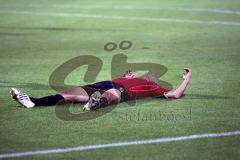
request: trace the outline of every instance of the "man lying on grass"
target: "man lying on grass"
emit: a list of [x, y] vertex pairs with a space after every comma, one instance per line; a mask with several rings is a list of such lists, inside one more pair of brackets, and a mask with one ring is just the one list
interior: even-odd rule
[[126, 101], [131, 100], [142, 98], [151, 97], [163, 97], [172, 99], [176, 99], [180, 98], [183, 94], [190, 80], [191, 74], [191, 70], [185, 67], [183, 75], [183, 81], [181, 85], [175, 90], [169, 90], [165, 88], [160, 85], [158, 79], [152, 74], [148, 72], [143, 76], [137, 78], [133, 71], [128, 71], [123, 77], [114, 79], [110, 81], [104, 81], [82, 86], [76, 87], [59, 93], [55, 95], [52, 95], [40, 98], [36, 98], [30, 97], [26, 94], [21, 92], [14, 88], [11, 88], [10, 93], [12, 98], [26, 108], [30, 108], [40, 106], [48, 106], [55, 105], [59, 102], [64, 100], [70, 102], [88, 102], [84, 105], [83, 109], [88, 111], [97, 109], [105, 107], [109, 105], [115, 104]]

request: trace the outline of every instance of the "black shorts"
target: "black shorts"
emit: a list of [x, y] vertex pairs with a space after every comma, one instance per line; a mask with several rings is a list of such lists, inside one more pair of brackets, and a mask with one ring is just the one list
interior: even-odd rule
[[121, 101], [126, 101], [127, 99], [127, 93], [123, 87], [111, 81], [101, 81], [96, 83], [83, 86], [81, 86], [87, 93], [89, 96], [90, 97], [94, 92], [99, 91], [101, 94], [110, 89], [116, 89], [120, 91], [121, 93]]

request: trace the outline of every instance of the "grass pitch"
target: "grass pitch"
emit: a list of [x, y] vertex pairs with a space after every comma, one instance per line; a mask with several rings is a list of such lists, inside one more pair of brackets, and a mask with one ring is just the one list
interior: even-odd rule
[[[0, 0], [0, 115], [0, 154], [8, 153], [85, 145], [91, 145], [103, 143], [112, 143], [120, 141], [142, 140], [163, 137], [169, 137], [205, 133], [220, 132], [240, 130], [239, 106], [240, 80], [239, 70], [240, 66], [240, 25], [232, 25], [232, 21], [239, 24], [240, 20], [239, 10], [240, 2], [234, 0], [202, 1], [187, 0], [181, 1], [173, 0], [111, 1], [75, 1], [53, 0], [31, 1], [27, 0], [9, 1]], [[9, 98], [9, 88], [15, 87], [28, 93], [32, 96], [39, 97], [56, 93], [49, 86], [49, 77], [54, 70], [69, 59], [82, 55], [93, 55], [103, 60], [103, 68], [95, 81], [111, 79], [111, 58], [118, 53], [127, 54], [129, 63], [138, 63], [149, 62], [165, 65], [168, 69], [166, 74], [160, 79], [171, 83], [176, 88], [181, 82], [182, 68], [191, 67], [193, 72], [191, 81], [184, 97], [178, 100], [151, 99], [139, 100], [135, 106], [131, 107], [124, 103], [120, 105], [109, 113], [96, 119], [83, 122], [69, 122], [60, 120], [55, 116], [55, 107], [45, 107], [30, 109], [21, 108]], [[162, 144], [144, 145], [103, 149], [70, 153], [23, 157], [18, 159], [170, 159], [237, 159], [240, 155], [240, 137], [228, 137], [175, 142]], [[123, 50], [117, 49], [111, 52], [104, 51], [103, 46], [110, 41], [119, 43], [123, 40], [130, 40], [134, 43], [131, 49]], [[83, 78], [86, 67], [81, 67], [70, 74], [66, 80], [66, 84], [77, 85], [84, 83]], [[78, 112], [83, 105], [81, 104], [71, 107], [72, 112]], [[163, 116], [157, 119], [145, 118], [152, 113]], [[208, 22], [214, 20], [218, 23], [212, 24]], [[141, 118], [136, 117], [136, 113], [140, 114]], [[193, 23], [196, 19], [200, 23]], [[163, 18], [168, 21], [158, 20]]]

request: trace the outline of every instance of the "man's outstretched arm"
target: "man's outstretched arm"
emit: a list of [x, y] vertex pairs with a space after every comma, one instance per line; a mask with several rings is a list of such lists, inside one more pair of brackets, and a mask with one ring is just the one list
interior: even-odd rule
[[187, 68], [185, 68], [184, 71], [183, 75], [183, 79], [184, 79], [182, 83], [176, 90], [172, 90], [164, 94], [164, 95], [166, 98], [170, 98], [177, 99], [181, 97], [186, 89], [187, 85], [188, 86], [191, 76], [191, 69]]

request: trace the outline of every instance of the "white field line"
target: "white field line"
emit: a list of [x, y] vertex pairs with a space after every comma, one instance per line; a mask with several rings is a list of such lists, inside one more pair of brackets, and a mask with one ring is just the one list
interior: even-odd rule
[[240, 22], [221, 21], [213, 20], [206, 21], [204, 20], [197, 20], [183, 19], [165, 18], [161, 18], [143, 17], [137, 17], [119, 16], [112, 16], [100, 15], [90, 14], [72, 13], [62, 13], [44, 12], [40, 12], [22, 11], [4, 10], [0, 10], [0, 13], [9, 14], [19, 14], [37, 16], [45, 16], [64, 17], [70, 17], [89, 18], [104, 19], [123, 20], [143, 21], [165, 22], [183, 23], [198, 24], [220, 25], [239, 26], [240, 26]]
[[20, 157], [38, 155], [44, 155], [54, 153], [63, 153], [80, 151], [87, 150], [92, 150], [104, 148], [109, 148], [118, 147], [129, 146], [138, 145], [151, 144], [164, 143], [171, 142], [188, 140], [199, 139], [207, 138], [220, 137], [239, 136], [240, 136], [240, 131], [233, 131], [233, 132], [213, 133], [199, 134], [186, 136], [172, 137], [162, 138], [146, 140], [136, 141], [130, 141], [113, 143], [105, 144], [101, 144], [84, 146], [80, 146], [64, 148], [53, 149], [43, 150], [30, 151], [24, 152], [10, 153], [0, 154], [0, 158], [9, 158]]
[[41, 8], [45, 7], [52, 8], [61, 8], [66, 9], [70, 8], [75, 9], [95, 9], [114, 10], [175, 10], [180, 11], [199, 12], [205, 12], [214, 13], [227, 14], [240, 15], [240, 11], [235, 10], [231, 10], [214, 8], [183, 8], [165, 7], [157, 7], [151, 6], [147, 7], [129, 6], [116, 6], [98, 5], [83, 5], [75, 4], [77, 5], [65, 4], [52, 4], [48, 5], [36, 4], [20, 5], [16, 5], [12, 4], [13, 5], [7, 4], [0, 4], [0, 7], [12, 7], [10, 8], [19, 7], [28, 7]]
[[186, 11], [199, 12], [203, 12], [216, 13], [227, 14], [240, 15], [240, 11], [228, 10], [221, 9], [207, 8], [170, 8], [173, 10]]

